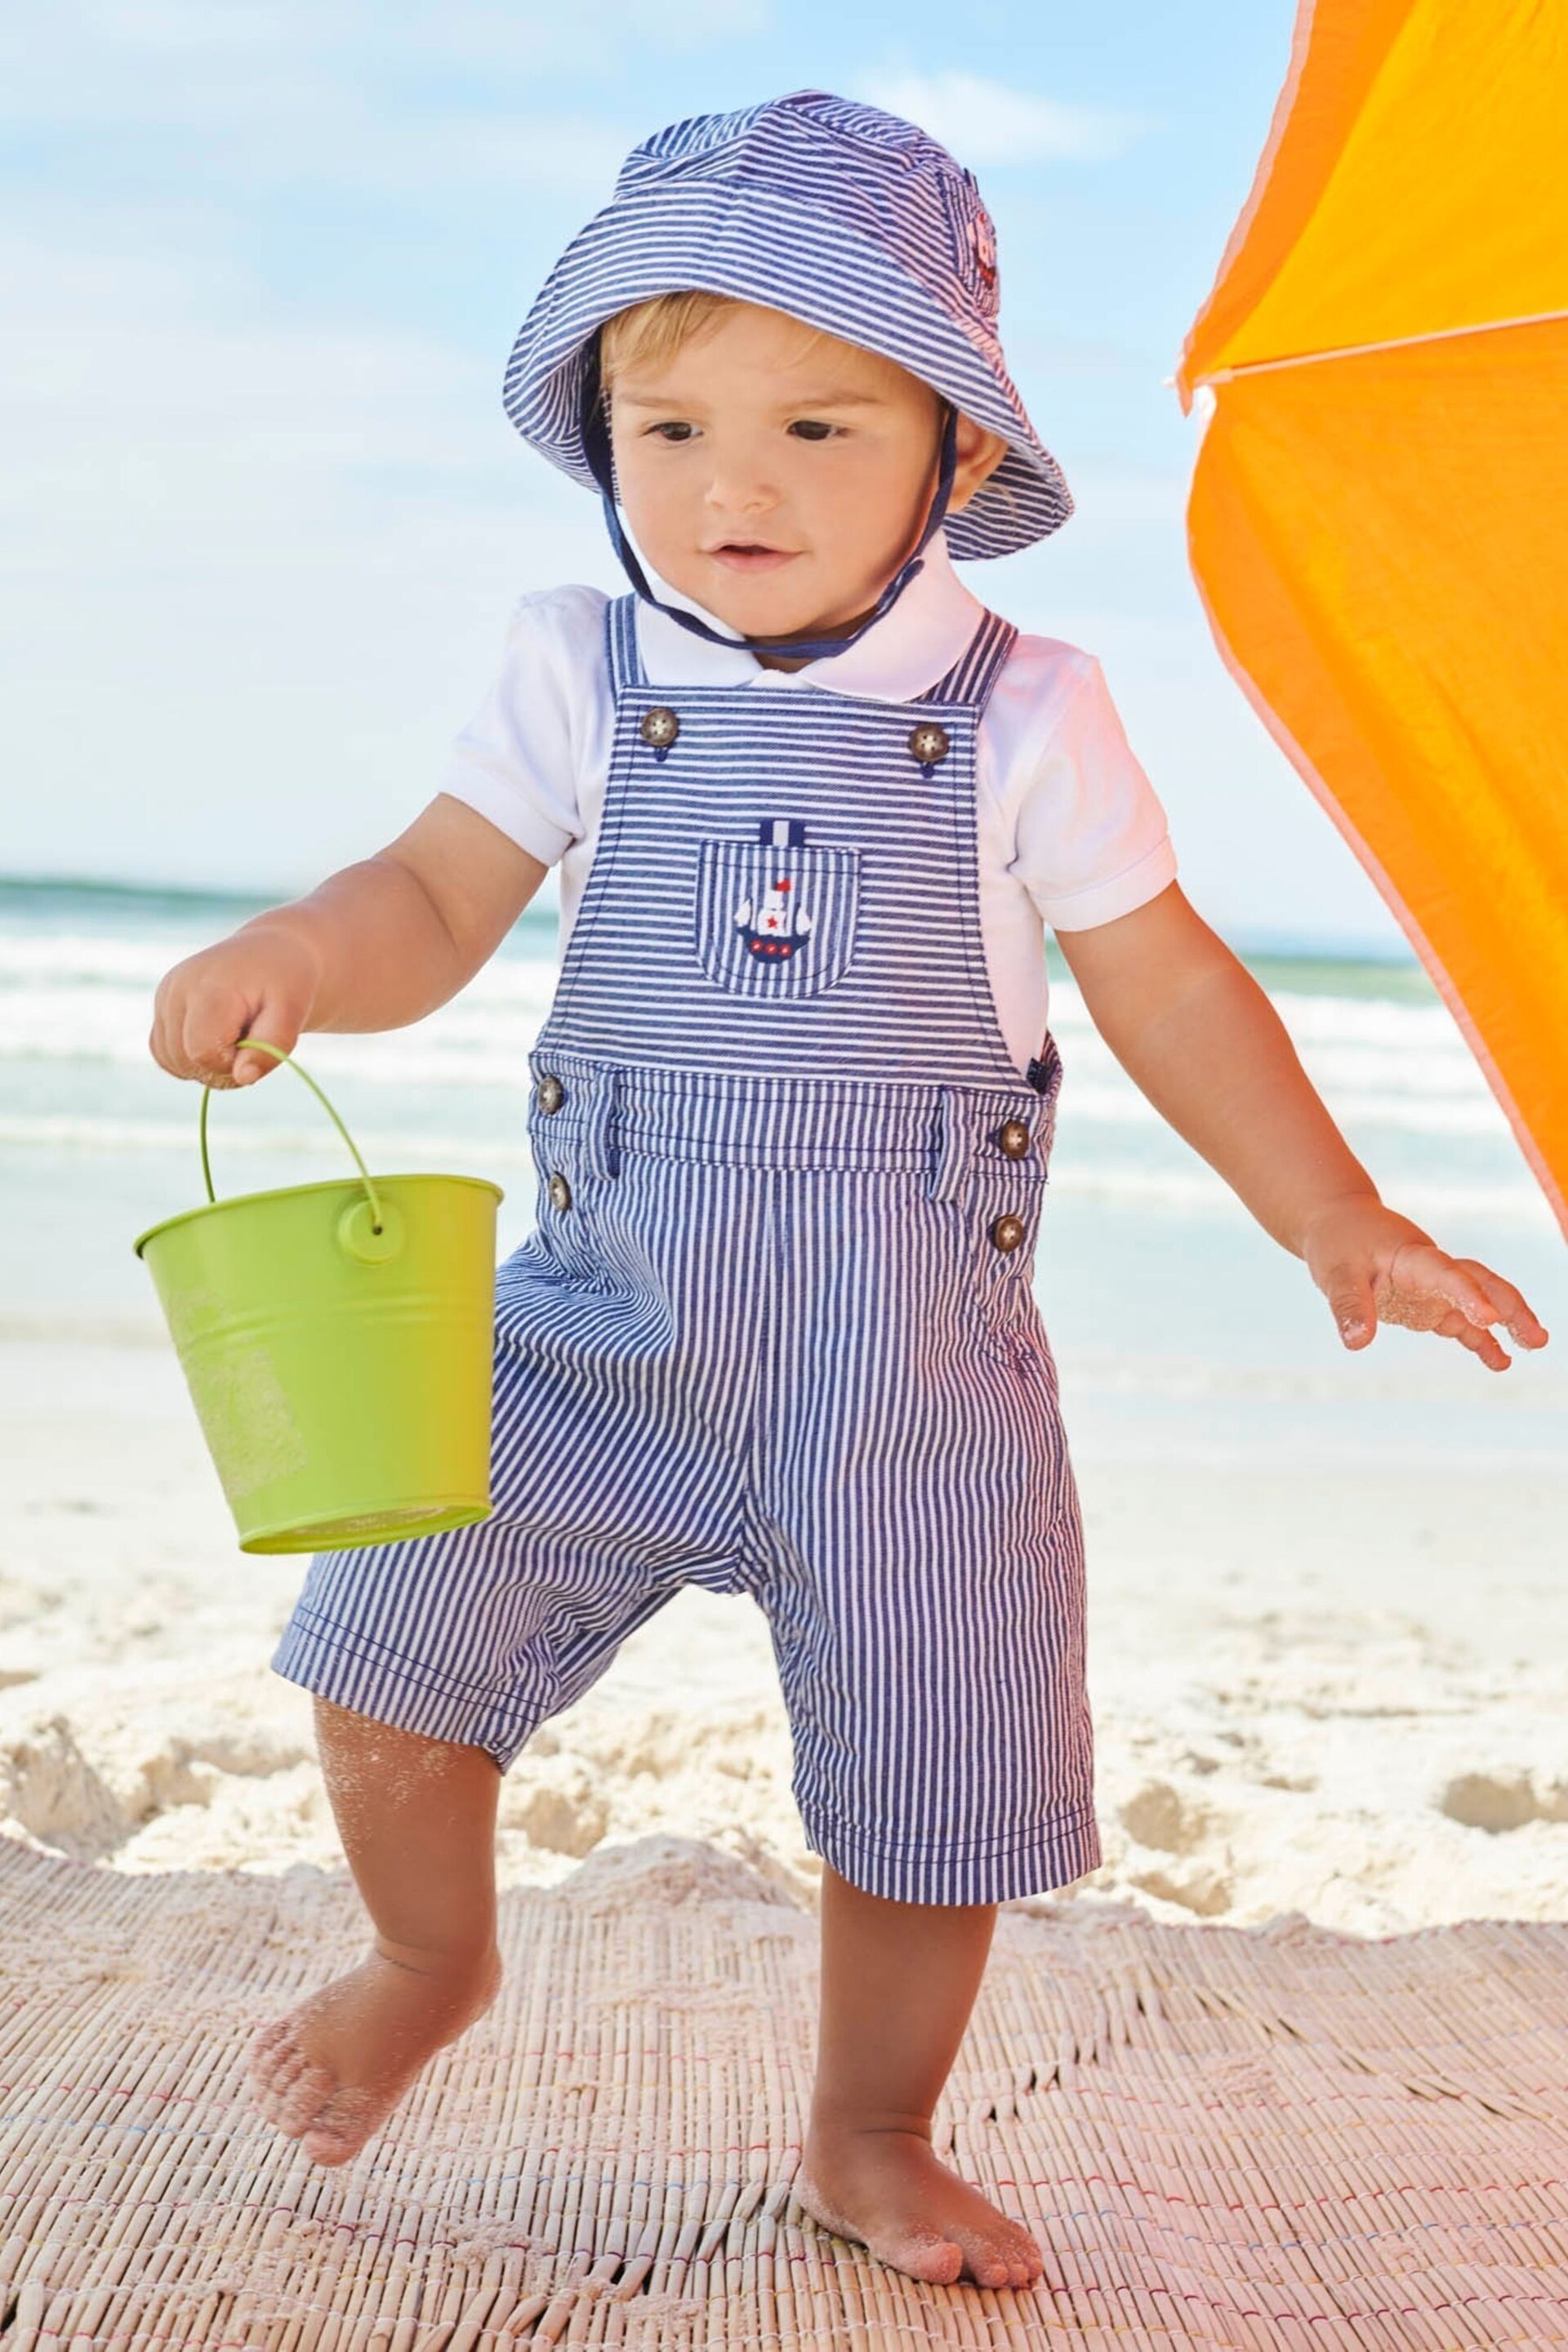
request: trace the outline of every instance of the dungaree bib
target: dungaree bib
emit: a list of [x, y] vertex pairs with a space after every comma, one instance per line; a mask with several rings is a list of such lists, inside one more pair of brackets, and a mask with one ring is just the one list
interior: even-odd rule
[[316, 1559], [273, 1664], [351, 1709], [513, 1761], [538, 1724], [589, 1690], [628, 1634], [687, 1584], [752, 1597], [766, 1612], [794, 1741], [794, 1790], [810, 1846], [857, 1886], [906, 1902], [994, 1903], [1068, 1883], [1099, 1863], [1085, 1681], [1082, 1534], [1051, 1357], [1029, 1284], [1061, 1066], [1051, 1040], [1022, 1080], [1001, 1034], [986, 973], [976, 874], [975, 734], [1016, 631], [989, 614], [954, 669], [916, 703], [886, 703], [801, 688], [684, 687], [668, 701], [644, 679], [630, 595], [606, 615], [617, 720], [600, 835], [552, 1010], [533, 1053], [530, 1131], [541, 1182], [537, 1229], [499, 1273], [492, 1518], [444, 1535]]

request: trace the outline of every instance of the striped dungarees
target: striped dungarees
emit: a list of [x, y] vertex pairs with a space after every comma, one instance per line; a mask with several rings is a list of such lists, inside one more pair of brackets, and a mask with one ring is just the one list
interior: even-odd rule
[[989, 614], [957, 667], [917, 703], [891, 704], [803, 690], [689, 686], [665, 702], [642, 676], [631, 596], [610, 604], [606, 628], [617, 718], [601, 833], [551, 1013], [533, 1053], [530, 1131], [542, 1184], [536, 1230], [499, 1273], [492, 1517], [449, 1534], [317, 1558], [273, 1663], [282, 1674], [354, 1710], [512, 1762], [537, 1725], [588, 1691], [627, 1635], [687, 1584], [754, 1598], [767, 1616], [794, 1740], [794, 1790], [810, 1846], [856, 1885], [907, 1902], [998, 1902], [1066, 1883], [1096, 1865], [1079, 1517], [1049, 1350], [1029, 1283], [1060, 1068], [1052, 1041], [1021, 1080], [1001, 1034], [986, 973], [977, 895], [974, 782], [977, 722], [1016, 633]]

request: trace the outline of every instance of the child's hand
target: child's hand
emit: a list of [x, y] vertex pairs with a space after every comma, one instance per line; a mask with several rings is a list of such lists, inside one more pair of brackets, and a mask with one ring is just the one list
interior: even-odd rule
[[1319, 1212], [1303, 1238], [1302, 1254], [1314, 1280], [1328, 1298], [1345, 1346], [1356, 1350], [1371, 1343], [1379, 1321], [1432, 1331], [1458, 1341], [1495, 1372], [1507, 1369], [1511, 1360], [1489, 1327], [1501, 1323], [1518, 1346], [1531, 1350], [1547, 1344], [1548, 1335], [1515, 1286], [1477, 1261], [1454, 1259], [1439, 1249], [1421, 1229], [1372, 1198], [1356, 1198]]
[[159, 982], [150, 1045], [153, 1058], [170, 1074], [222, 1088], [250, 1085], [278, 1066], [268, 1055], [235, 1052], [239, 1039], [251, 1034], [290, 1053], [309, 1017], [318, 984], [316, 961], [305, 940], [281, 925], [270, 928], [263, 921], [179, 963]]

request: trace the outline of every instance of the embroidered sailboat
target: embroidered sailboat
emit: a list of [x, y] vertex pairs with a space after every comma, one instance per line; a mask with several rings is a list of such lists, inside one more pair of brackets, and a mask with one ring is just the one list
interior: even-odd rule
[[[799, 899], [792, 877], [775, 873], [772, 881], [755, 898], [742, 898], [735, 909], [734, 922], [748, 954], [761, 963], [782, 963], [794, 960], [806, 946], [814, 918]], [[805, 825], [797, 822], [763, 820], [759, 829], [762, 845], [776, 848], [798, 846], [805, 842]]]

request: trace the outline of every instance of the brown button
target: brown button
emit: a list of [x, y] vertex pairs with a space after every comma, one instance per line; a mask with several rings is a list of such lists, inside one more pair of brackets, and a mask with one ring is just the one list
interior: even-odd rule
[[923, 766], [930, 767], [939, 763], [947, 757], [950, 748], [950, 739], [944, 728], [934, 722], [924, 722], [915, 727], [910, 734], [908, 746], [911, 756]]
[[550, 1176], [548, 1189], [550, 1200], [556, 1210], [563, 1212], [570, 1209], [572, 1202], [572, 1192], [566, 1178], [558, 1171]]
[[1026, 1236], [1026, 1228], [1022, 1220], [1015, 1214], [1008, 1213], [996, 1218], [990, 1229], [990, 1237], [994, 1246], [1003, 1253], [1011, 1253], [1021, 1245]]
[[1019, 1160], [1027, 1156], [1031, 1147], [1030, 1132], [1026, 1125], [1019, 1120], [1008, 1120], [999, 1129], [996, 1139], [1003, 1153], [1011, 1159]]
[[554, 1113], [561, 1108], [565, 1098], [564, 1087], [560, 1078], [553, 1074], [546, 1074], [539, 1080], [538, 1096], [540, 1107], [545, 1113]]
[[659, 751], [667, 751], [676, 740], [679, 735], [680, 723], [676, 711], [665, 706], [654, 706], [645, 713], [640, 723], [640, 735], [644, 743]]

